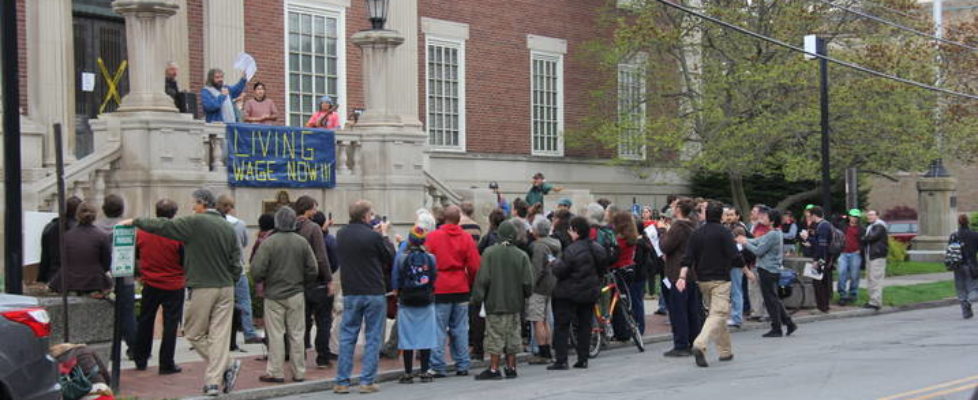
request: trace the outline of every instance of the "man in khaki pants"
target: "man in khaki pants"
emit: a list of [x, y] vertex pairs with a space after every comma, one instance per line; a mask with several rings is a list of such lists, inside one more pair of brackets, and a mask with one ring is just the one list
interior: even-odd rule
[[703, 297], [704, 306], [710, 311], [704, 325], [694, 342], [692, 351], [697, 365], [701, 367], [708, 367], [705, 355], [710, 341], [715, 341], [720, 361], [731, 361], [733, 357], [730, 336], [726, 323], [730, 313], [730, 269], [743, 267], [743, 262], [731, 232], [720, 224], [724, 207], [719, 203], [710, 200], [705, 209], [706, 222], [690, 236], [679, 277], [675, 285], [680, 292], [686, 290], [687, 284], [686, 279], [691, 268], [698, 280], [698, 285]]
[[211, 396], [232, 392], [240, 367], [240, 362], [231, 359], [229, 351], [231, 323], [234, 305], [234, 285], [242, 270], [240, 248], [232, 227], [215, 208], [215, 196], [207, 189], [198, 189], [193, 194], [193, 215], [170, 220], [163, 218], [145, 218], [123, 221], [120, 225], [131, 225], [150, 233], [183, 242], [187, 293], [184, 315], [184, 334], [206, 363], [204, 394]]
[[866, 229], [866, 233], [863, 239], [865, 250], [866, 264], [867, 290], [869, 298], [864, 308], [879, 310], [882, 305], [883, 280], [885, 275], [888, 251], [888, 232], [886, 223], [879, 218], [877, 211], [868, 209], [866, 216], [869, 225]]
[[251, 273], [256, 283], [263, 282], [265, 286], [265, 315], [269, 352], [266, 374], [258, 378], [263, 382], [281, 383], [285, 381], [282, 367], [285, 357], [285, 349], [283, 335], [287, 335], [290, 347], [290, 359], [293, 366], [293, 381], [300, 382], [305, 380], [305, 348], [303, 342], [305, 331], [305, 286], [316, 283], [319, 273], [318, 264], [313, 251], [307, 240], [296, 232], [296, 212], [286, 206], [279, 209], [275, 215], [275, 226], [276, 232], [268, 237], [257, 250], [251, 266]]

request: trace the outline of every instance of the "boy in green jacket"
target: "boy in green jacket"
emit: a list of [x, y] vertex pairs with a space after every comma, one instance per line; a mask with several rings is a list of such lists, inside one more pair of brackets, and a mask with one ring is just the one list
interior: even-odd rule
[[522, 350], [522, 339], [520, 333], [520, 315], [525, 307], [526, 300], [532, 293], [533, 285], [531, 264], [527, 255], [516, 246], [517, 230], [513, 223], [518, 223], [511, 220], [501, 224], [498, 230], [499, 242], [486, 250], [482, 257], [480, 269], [476, 276], [471, 300], [476, 305], [483, 304], [486, 314], [486, 328], [485, 351], [490, 354], [490, 367], [475, 377], [476, 380], [498, 380], [503, 378], [499, 368], [501, 354], [506, 353], [506, 365], [505, 371], [507, 379], [516, 378], [516, 354]]

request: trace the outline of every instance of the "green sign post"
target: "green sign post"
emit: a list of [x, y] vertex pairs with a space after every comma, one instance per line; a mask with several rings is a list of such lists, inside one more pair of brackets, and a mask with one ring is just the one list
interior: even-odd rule
[[113, 239], [112, 256], [111, 273], [114, 278], [124, 277], [133, 277], [135, 268], [135, 253], [136, 229], [131, 226], [115, 226], [113, 229]]

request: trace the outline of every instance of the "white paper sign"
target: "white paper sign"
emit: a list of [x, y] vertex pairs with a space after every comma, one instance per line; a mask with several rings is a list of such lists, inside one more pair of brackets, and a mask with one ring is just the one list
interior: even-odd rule
[[82, 72], [81, 77], [81, 90], [84, 92], [93, 92], [95, 87], [95, 74], [90, 72]]
[[247, 80], [250, 81], [257, 71], [257, 66], [256, 62], [253, 57], [246, 53], [240, 53], [235, 61], [234, 68], [245, 72]]
[[26, 211], [23, 215], [23, 237], [24, 253], [23, 266], [30, 265], [39, 263], [42, 250], [42, 245], [41, 238], [43, 230], [48, 223], [58, 216], [58, 213], [38, 212]]
[[666, 276], [664, 279], [663, 277], [662, 283], [665, 285], [666, 289], [672, 290], [672, 285], [670, 281]]

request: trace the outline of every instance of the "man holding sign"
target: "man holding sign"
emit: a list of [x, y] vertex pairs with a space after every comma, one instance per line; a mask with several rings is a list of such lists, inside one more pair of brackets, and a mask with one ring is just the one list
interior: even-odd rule
[[124, 221], [120, 225], [131, 225], [148, 232], [184, 243], [187, 295], [185, 308], [184, 333], [199, 354], [206, 362], [204, 395], [215, 396], [220, 395], [219, 385], [223, 384], [223, 392], [228, 393], [233, 389], [240, 367], [240, 361], [230, 359], [229, 346], [231, 323], [234, 304], [234, 284], [242, 272], [240, 249], [233, 228], [215, 208], [215, 197], [208, 189], [198, 189], [192, 194], [194, 202], [193, 209], [195, 214], [171, 220], [164, 218], [142, 218]]

